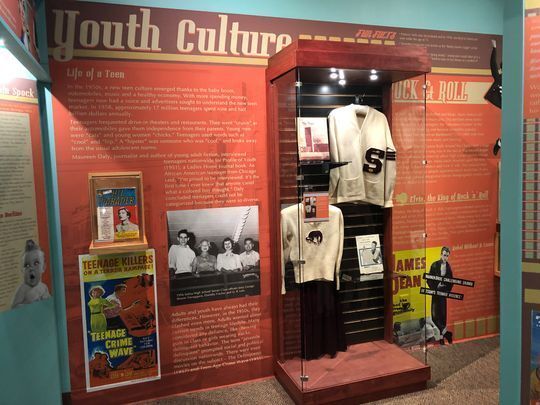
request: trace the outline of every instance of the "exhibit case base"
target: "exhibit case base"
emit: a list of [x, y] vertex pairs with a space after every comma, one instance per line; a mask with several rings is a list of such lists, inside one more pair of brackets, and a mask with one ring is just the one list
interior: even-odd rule
[[298, 376], [300, 359], [277, 363], [276, 371], [276, 377], [296, 404], [358, 404], [425, 389], [431, 374], [430, 366], [416, 359], [398, 347], [383, 340], [379, 340], [350, 346], [347, 352], [341, 352], [332, 358], [328, 357], [308, 362], [309, 375]]

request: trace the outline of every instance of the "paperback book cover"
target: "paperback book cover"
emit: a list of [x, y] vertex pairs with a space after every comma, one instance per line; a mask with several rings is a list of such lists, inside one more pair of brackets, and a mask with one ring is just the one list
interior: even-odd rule
[[97, 189], [96, 195], [98, 241], [106, 242], [135, 239], [139, 239], [138, 210], [138, 205], [136, 188], [121, 188]]

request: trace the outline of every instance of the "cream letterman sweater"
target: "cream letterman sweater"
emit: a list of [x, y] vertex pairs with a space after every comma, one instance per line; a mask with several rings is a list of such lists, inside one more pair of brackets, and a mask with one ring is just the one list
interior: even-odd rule
[[396, 174], [396, 150], [392, 140], [387, 120], [384, 114], [368, 106], [349, 105], [332, 110], [329, 116], [330, 153], [332, 161], [339, 162], [350, 161], [348, 165], [342, 166], [331, 171], [329, 192], [332, 203], [362, 201], [385, 207], [392, 207], [392, 198]]
[[[304, 223], [303, 204], [296, 204], [281, 210], [282, 254], [282, 293], [285, 294], [284, 271], [286, 262], [291, 261], [294, 266], [296, 284], [316, 280], [336, 281], [336, 288], [339, 289], [339, 275], [343, 249], [344, 230], [342, 213], [339, 208], [329, 205], [329, 222], [316, 222]], [[299, 265], [298, 260], [305, 260], [305, 265]]]

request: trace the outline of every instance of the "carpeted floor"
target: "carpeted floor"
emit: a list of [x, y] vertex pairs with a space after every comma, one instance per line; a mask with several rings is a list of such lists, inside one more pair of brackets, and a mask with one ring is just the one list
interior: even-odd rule
[[[483, 405], [498, 404], [499, 386], [499, 337], [493, 337], [451, 345], [432, 347], [428, 353], [428, 362], [431, 366], [432, 378], [426, 390], [375, 402], [372, 404], [385, 405], [391, 404], [408, 405], [445, 405], [455, 403], [465, 405]], [[227, 388], [193, 393], [145, 403], [145, 405], [241, 405], [245, 404], [254, 405], [292, 405], [293, 403], [281, 386], [273, 377], [261, 381], [246, 383]], [[415, 357], [422, 358], [423, 352], [414, 352]]]
[[418, 392], [375, 402], [372, 404], [428, 405], [446, 404], [481, 405], [498, 404], [499, 386], [499, 337], [477, 340], [452, 345], [438, 346], [428, 351], [428, 363], [431, 367], [432, 378], [428, 383], [428, 389]]

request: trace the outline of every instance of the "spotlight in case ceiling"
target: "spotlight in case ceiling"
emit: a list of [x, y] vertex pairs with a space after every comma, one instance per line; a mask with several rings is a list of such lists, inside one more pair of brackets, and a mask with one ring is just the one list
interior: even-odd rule
[[378, 75], [376, 74], [371, 74], [369, 77], [371, 81], [375, 81], [378, 80]]
[[341, 85], [344, 86], [346, 84], [346, 80], [345, 79], [341, 79], [337, 82]]
[[377, 74], [377, 70], [373, 69], [371, 69], [370, 73], [373, 74]]
[[331, 69], [330, 67], [330, 72], [333, 73], [334, 73], [338, 70], [336, 68], [332, 67]]
[[329, 93], [329, 86], [325, 85], [322, 85], [320, 89], [321, 93]]
[[339, 75], [339, 79], [343, 80], [344, 78], [345, 80], [345, 75], [343, 70], [341, 69], [338, 71]]
[[338, 78], [338, 74], [336, 72], [332, 72], [331, 74], [330, 72], [330, 78], [334, 80]]

